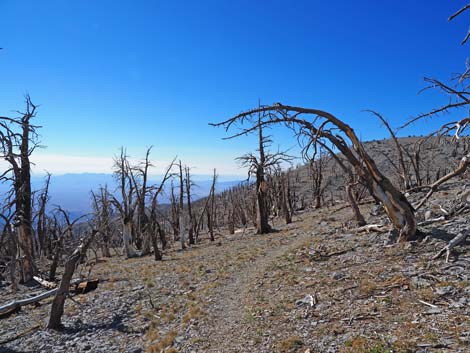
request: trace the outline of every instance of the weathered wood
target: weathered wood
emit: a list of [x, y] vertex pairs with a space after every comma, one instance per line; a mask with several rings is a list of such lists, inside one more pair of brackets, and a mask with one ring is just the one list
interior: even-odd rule
[[367, 225], [357, 228], [357, 232], [365, 231], [369, 233], [370, 232], [385, 232], [389, 230], [389, 229], [387, 226], [378, 224], [371, 224]]
[[[7, 316], [19, 308], [26, 305], [33, 304], [50, 297], [55, 295], [59, 288], [55, 288], [48, 291], [40, 294], [36, 296], [19, 300], [14, 300], [7, 304], [0, 307], [0, 318]], [[85, 282], [88, 280], [80, 279], [76, 279], [72, 281], [71, 280], [70, 285], [77, 285], [83, 282]]]
[[452, 249], [466, 240], [470, 233], [469, 231], [468, 231], [464, 233], [460, 233], [455, 237], [451, 240], [449, 242], [444, 248], [440, 250], [438, 254], [433, 257], [433, 261], [434, 260], [438, 258], [445, 253], [446, 253], [446, 263], [448, 262], [450, 255]]
[[95, 235], [98, 231], [93, 229], [90, 234], [86, 236], [75, 250], [69, 257], [66, 262], [64, 272], [58, 290], [56, 291], [54, 299], [52, 303], [51, 312], [48, 325], [48, 329], [59, 329], [61, 326], [61, 319], [64, 309], [65, 300], [69, 292], [71, 279], [76, 268], [80, 261], [85, 255], [88, 248]]
[[92, 280], [84, 281], [76, 285], [74, 289], [71, 291], [74, 292], [76, 294], [85, 294], [96, 289], [97, 289], [99, 283], [99, 279], [96, 279]]
[[33, 279], [44, 287], [50, 289], [57, 287], [57, 285], [56, 283], [45, 280], [37, 276], [33, 276]]

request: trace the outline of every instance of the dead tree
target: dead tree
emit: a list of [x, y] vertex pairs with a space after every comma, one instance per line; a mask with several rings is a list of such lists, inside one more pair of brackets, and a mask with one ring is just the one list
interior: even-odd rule
[[185, 233], [184, 210], [184, 184], [183, 167], [180, 159], [178, 166], [179, 168], [179, 187], [180, 191], [179, 196], [179, 213], [178, 211], [179, 234], [181, 245], [182, 250], [186, 249], [185, 238]]
[[415, 186], [422, 186], [421, 163], [421, 149], [423, 144], [426, 140], [426, 138], [419, 138], [412, 146], [412, 152], [406, 146], [402, 146], [403, 151], [408, 157], [411, 163], [414, 172], [415, 178]]
[[110, 242], [112, 235], [111, 223], [112, 211], [110, 196], [106, 185], [99, 188], [99, 195], [92, 191], [92, 204], [94, 211], [94, 222], [99, 229], [103, 229], [100, 233], [100, 239], [97, 241], [101, 248], [102, 256], [105, 257], [111, 257], [110, 248]]
[[266, 173], [272, 172], [275, 168], [279, 167], [282, 162], [289, 162], [293, 159], [284, 152], [271, 153], [266, 151], [266, 149], [272, 142], [269, 136], [263, 136], [263, 130], [262, 117], [259, 113], [258, 118], [258, 124], [255, 125], [258, 132], [258, 154], [257, 156], [252, 153], [249, 153], [243, 156], [237, 158], [243, 167], [248, 168], [248, 176], [249, 180], [253, 174], [256, 178], [255, 182], [256, 192], [256, 228], [257, 234], [263, 234], [271, 232], [272, 228], [269, 224], [269, 208], [267, 203], [268, 189], [268, 185], [266, 179]]
[[207, 224], [211, 241], [215, 241], [214, 232], [214, 219], [216, 218], [215, 213], [215, 186], [217, 178], [216, 170], [214, 168], [214, 171], [212, 183], [209, 196], [208, 198], [209, 202], [207, 213]]
[[[262, 126], [283, 124], [295, 131], [299, 139], [304, 139], [304, 150], [316, 146], [319, 140], [329, 141], [341, 152], [360, 178], [365, 181], [370, 193], [383, 204], [384, 208], [394, 227], [399, 233], [399, 241], [404, 241], [414, 239], [417, 231], [414, 210], [406, 198], [379, 170], [374, 161], [368, 154], [352, 128], [330, 113], [321, 110], [278, 104], [270, 106], [264, 106], [242, 113], [223, 122], [212, 125], [219, 126], [224, 126], [227, 130], [235, 124], [250, 124], [238, 133], [228, 138], [232, 138], [258, 130]], [[251, 118], [263, 113], [263, 118], [255, 120]], [[308, 116], [312, 119], [307, 120]]]
[[123, 247], [127, 258], [138, 256], [136, 250], [133, 244], [133, 219], [136, 206], [134, 200], [135, 192], [131, 174], [132, 174], [132, 169], [129, 164], [127, 155], [123, 147], [121, 151], [119, 156], [115, 158], [114, 174], [118, 182], [118, 186], [120, 195], [122, 201], [119, 201], [116, 197], [112, 196], [112, 202], [120, 213], [122, 225], [122, 235]]
[[204, 215], [207, 214], [207, 223], [210, 235], [210, 240], [214, 242], [213, 226], [211, 214], [213, 211], [214, 206], [215, 190], [215, 185], [217, 177], [215, 168], [213, 176], [212, 182], [209, 194], [206, 198], [201, 212], [195, 226], [195, 236], [197, 241], [199, 235], [199, 231], [203, 223]]
[[191, 182], [191, 177], [189, 167], [185, 166], [184, 168], [184, 172], [185, 178], [184, 177], [185, 186], [187, 201], [187, 209], [189, 221], [189, 232], [188, 236], [189, 244], [191, 245], [195, 244], [195, 230], [196, 222], [194, 218], [194, 214], [192, 209], [191, 190], [192, 186], [194, 185], [192, 181]]
[[282, 173], [280, 177], [281, 177], [280, 184], [281, 182], [281, 203], [282, 211], [286, 225], [292, 223], [292, 207], [291, 209], [292, 203], [290, 197], [291, 192], [290, 185], [289, 175], [286, 173]]
[[175, 242], [179, 240], [179, 234], [180, 230], [179, 225], [179, 212], [180, 214], [179, 204], [177, 200], [175, 192], [175, 188], [173, 184], [173, 179], [171, 182], [170, 190], [170, 194], [171, 216], [171, 221], [170, 221], [173, 231], [173, 237]]
[[[444, 93], [448, 98], [446, 103], [426, 113], [421, 114], [412, 119], [402, 126], [402, 128], [422, 119], [428, 117], [432, 117], [442, 113], [464, 108], [468, 110], [470, 103], [470, 91], [468, 83], [470, 79], [470, 63], [467, 59], [466, 69], [463, 73], [452, 78], [452, 83], [446, 83], [434, 78], [425, 78], [425, 82], [429, 84], [424, 90], [432, 88], [437, 89]], [[470, 163], [470, 151], [468, 148], [464, 153], [457, 168], [441, 177], [433, 183], [427, 186], [429, 190], [425, 197], [416, 205], [416, 209], [422, 207], [429, 198], [437, 189], [440, 185], [457, 176], [461, 175], [466, 172]], [[470, 117], [466, 117], [459, 120], [449, 122], [441, 127], [437, 133], [439, 138], [453, 134], [453, 141], [459, 140], [470, 124]], [[449, 17], [449, 21], [462, 14], [470, 8], [470, 3], [461, 8]], [[465, 44], [470, 37], [470, 29], [461, 44]]]
[[[50, 266], [49, 275], [49, 280], [54, 281], [55, 279], [56, 271], [64, 251], [64, 245], [66, 240], [71, 243], [73, 239], [73, 230], [76, 223], [88, 215], [84, 215], [75, 219], [76, 220], [71, 221], [69, 214], [63, 209], [59, 206], [56, 206], [55, 211], [56, 215], [54, 215], [54, 225], [52, 231], [56, 237], [53, 260]], [[58, 221], [61, 217], [62, 222]]]
[[160, 223], [158, 219], [158, 198], [161, 194], [164, 188], [165, 183], [173, 176], [171, 172], [175, 162], [176, 157], [167, 168], [163, 177], [158, 187], [152, 187], [152, 190], [154, 190], [151, 200], [150, 217], [149, 215], [148, 222], [145, 228], [152, 243], [154, 250], [154, 256], [156, 261], [160, 261], [163, 259], [162, 254], [158, 247], [158, 240], [159, 238], [162, 245], [162, 250], [166, 249], [166, 239], [164, 230]]
[[396, 151], [398, 159], [398, 165], [392, 162], [391, 164], [396, 168], [402, 185], [402, 189], [405, 190], [409, 189], [411, 186], [409, 171], [405, 163], [403, 152], [403, 148], [399, 142], [397, 138], [395, 133], [386, 119], [380, 114], [376, 112], [371, 110], [366, 110], [371, 113], [375, 116], [381, 121], [388, 131], [395, 146]]
[[137, 211], [137, 221], [136, 244], [137, 248], [142, 250], [142, 255], [146, 255], [150, 253], [150, 239], [145, 235], [148, 233], [146, 228], [149, 222], [146, 212], [146, 199], [149, 191], [148, 182], [148, 176], [149, 168], [153, 166], [150, 161], [149, 157], [153, 146], [151, 146], [147, 149], [144, 161], [142, 161], [138, 167], [134, 168], [137, 172], [140, 180], [140, 186], [137, 182], [135, 177], [132, 178], [136, 195]]
[[47, 255], [44, 251], [47, 251], [47, 247], [45, 246], [46, 238], [47, 221], [46, 210], [47, 203], [49, 199], [49, 189], [51, 174], [47, 172], [45, 181], [45, 185], [42, 191], [39, 196], [38, 205], [37, 220], [37, 224], [36, 231], [38, 239], [39, 245], [38, 253], [42, 255]]
[[53, 300], [49, 319], [48, 328], [56, 330], [62, 328], [61, 320], [64, 310], [65, 299], [66, 299], [69, 293], [70, 283], [76, 268], [80, 262], [82, 258], [86, 256], [86, 252], [92, 241], [95, 235], [98, 231], [93, 229], [81, 242], [79, 246], [75, 250], [68, 258], [65, 264], [64, 272], [58, 289]]
[[318, 158], [311, 159], [309, 163], [309, 168], [312, 181], [312, 188], [314, 201], [314, 205], [315, 209], [321, 208], [321, 202], [326, 185], [323, 185], [324, 183], [323, 179], [324, 175], [324, 169], [327, 162], [327, 157], [323, 151], [320, 147]]
[[0, 248], [4, 248], [6, 251], [6, 255], [9, 256], [9, 261], [8, 265], [11, 287], [14, 293], [16, 293], [17, 289], [16, 267], [18, 260], [18, 250], [17, 237], [16, 233], [13, 228], [12, 224], [12, 220], [14, 213], [7, 214], [12, 210], [8, 210], [4, 213], [0, 213], [0, 217], [4, 223], [1, 237], [2, 241]]
[[35, 117], [37, 108], [32, 102], [27, 94], [25, 112], [17, 112], [22, 116], [19, 118], [0, 117], [0, 157], [8, 162], [9, 168], [0, 176], [0, 180], [4, 182], [11, 182], [13, 194], [15, 210], [15, 226], [18, 232], [18, 242], [22, 258], [22, 281], [26, 282], [30, 281], [35, 273], [32, 228], [32, 202], [31, 179], [31, 166], [30, 157], [36, 148], [39, 147], [37, 131], [40, 127], [31, 124], [31, 119]]
[[343, 172], [347, 175], [346, 186], [346, 192], [347, 198], [353, 212], [354, 218], [358, 227], [367, 225], [365, 219], [360, 211], [358, 203], [354, 194], [354, 186], [360, 183], [359, 182], [354, 174], [352, 169], [336, 154], [326, 145], [321, 146], [329, 152], [330, 156], [335, 160], [340, 167]]

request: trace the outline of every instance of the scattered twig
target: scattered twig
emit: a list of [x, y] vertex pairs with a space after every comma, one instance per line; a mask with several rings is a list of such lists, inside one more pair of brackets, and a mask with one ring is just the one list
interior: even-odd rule
[[469, 234], [469, 230], [465, 233], [460, 233], [455, 237], [451, 240], [449, 242], [444, 248], [440, 250], [438, 254], [437, 254], [433, 257], [433, 261], [437, 259], [445, 253], [446, 253], [446, 262], [447, 264], [450, 256], [450, 254], [452, 249], [461, 243], [465, 241]]
[[418, 302], [419, 302], [432, 308], [437, 308], [439, 307], [435, 305], [424, 301], [419, 299], [418, 298]]

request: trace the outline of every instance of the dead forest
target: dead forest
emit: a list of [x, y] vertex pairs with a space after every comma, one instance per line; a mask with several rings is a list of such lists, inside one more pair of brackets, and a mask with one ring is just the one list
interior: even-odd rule
[[[466, 113], [470, 100], [470, 68], [468, 62], [463, 72], [447, 81], [430, 77], [425, 79], [425, 88], [442, 92], [445, 103], [404, 122], [402, 126], [391, 126], [386, 117], [375, 111], [362, 112], [364, 118], [381, 125], [389, 135], [388, 139], [363, 142], [355, 129], [333, 113], [319, 109], [279, 103], [260, 105], [223, 120], [208, 118], [214, 129], [225, 129], [227, 145], [251, 133], [257, 137], [257, 146], [238, 158], [239, 164], [248, 170], [247, 180], [225, 190], [217, 188], [218, 173], [215, 165], [209, 196], [197, 199], [190, 161], [182, 161], [176, 156], [168, 165], [158, 184], [151, 183], [153, 147], [147, 148], [137, 164], [127, 153], [123, 146], [115, 157], [113, 173], [117, 188], [103, 187], [90, 191], [91, 213], [74, 219], [67, 210], [50, 202], [49, 188], [55, 175], [45, 175], [42, 189], [33, 190], [31, 186], [31, 156], [48, 141], [41, 141], [41, 109], [28, 94], [24, 104], [13, 116], [0, 116], [0, 153], [8, 167], [1, 171], [0, 180], [9, 186], [9, 192], [2, 196], [0, 214], [0, 327], [24, 312], [44, 310], [48, 315], [32, 330], [16, 330], [0, 343], [12, 345], [4, 352], [13, 352], [15, 344], [33, 331], [66, 332], [73, 317], [67, 310], [67, 305], [82, 305], [74, 298], [100, 297], [102, 288], [114, 281], [100, 273], [106, 264], [129, 266], [145, 260], [145, 268], [163, 268], [176, 259], [189, 267], [187, 273], [201, 266], [200, 277], [212, 275], [211, 256], [238, 248], [249, 257], [251, 249], [242, 248], [245, 241], [265, 242], [272, 251], [283, 244], [285, 230], [296, 229], [302, 221], [317, 222], [319, 228], [336, 221], [334, 234], [367, 234], [367, 242], [361, 237], [362, 251], [356, 243], [354, 250], [363, 262], [368, 260], [367, 247], [374, 246], [377, 237], [386, 236], [388, 243], [380, 245], [385, 257], [390, 248], [413, 251], [415, 262], [450, 266], [462, 255], [468, 260], [470, 196], [469, 172], [470, 156], [469, 118]], [[186, 346], [181, 335], [159, 328], [173, 325], [168, 317], [178, 315], [163, 304], [159, 306], [152, 301], [152, 286], [145, 284], [145, 293], [138, 297], [147, 303], [149, 320], [141, 334], [145, 335], [147, 352], [214, 351], [197, 342]], [[431, 351], [454, 351], [451, 343], [408, 348], [372, 347], [362, 341], [350, 339], [342, 350], [337, 347], [330, 351], [354, 352]], [[313, 252], [306, 253], [309, 243], [302, 243], [301, 258], [296, 266], [301, 267], [308, 261], [325, 261], [345, 254], [353, 245], [345, 238], [339, 242], [341, 248], [328, 251], [320, 246]], [[292, 156], [289, 152], [273, 148], [275, 142], [269, 133], [271, 127], [287, 129], [301, 149], [301, 155]], [[404, 137], [409, 124], [417, 125], [444, 113], [452, 117], [438, 130], [428, 135]], [[329, 350], [313, 349], [304, 339], [293, 336], [274, 343], [278, 352], [312, 352]], [[444, 242], [430, 243], [431, 227], [450, 224], [463, 218], [465, 226], [449, 232]], [[313, 294], [293, 304], [300, 318], [313, 318], [310, 309], [322, 304]], [[180, 321], [189, 325], [203, 315], [197, 306], [184, 307], [187, 313]], [[449, 20], [470, 14], [468, 5], [450, 16]], [[188, 280], [188, 288], [180, 294], [195, 296], [194, 284]], [[420, 298], [426, 307], [437, 310], [438, 302]], [[368, 317], [355, 315], [343, 322], [350, 325]], [[141, 291], [143, 284], [125, 288], [131, 293]], [[88, 350], [78, 344], [75, 351], [98, 351], [93, 344]], [[254, 309], [251, 320], [257, 320], [265, 314]], [[193, 259], [201, 251], [212, 251], [206, 261], [203, 256]], [[336, 281], [344, 273], [338, 269], [332, 275]], [[430, 247], [425, 254], [420, 254], [420, 244]], [[462, 45], [467, 45], [470, 32], [463, 35]], [[160, 202], [162, 194], [168, 195], [169, 203]], [[270, 351], [270, 346], [246, 351]], [[384, 287], [382, 297], [388, 298], [389, 289]], [[313, 224], [306, 231], [318, 231]], [[92, 323], [94, 312], [87, 312]], [[390, 282], [388, 286], [405, 285]], [[220, 342], [225, 337], [214, 335]], [[55, 351], [50, 346], [43, 351]]]

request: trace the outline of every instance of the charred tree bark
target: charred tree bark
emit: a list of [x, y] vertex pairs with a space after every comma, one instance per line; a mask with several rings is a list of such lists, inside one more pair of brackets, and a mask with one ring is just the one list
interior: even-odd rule
[[187, 202], [187, 206], [189, 222], [189, 231], [188, 238], [190, 246], [195, 244], [195, 223], [194, 216], [192, 208], [191, 193], [191, 189], [192, 185], [189, 167], [186, 166], [184, 169], [185, 175], [185, 183]]
[[179, 185], [180, 189], [179, 198], [179, 233], [181, 245], [182, 250], [186, 249], [185, 231], [184, 212], [184, 184], [183, 169], [182, 164], [180, 159], [179, 164]]
[[70, 283], [76, 268], [84, 256], [86, 256], [86, 252], [97, 231], [93, 230], [87, 237], [85, 237], [75, 251], [70, 255], [65, 264], [64, 274], [63, 275], [57, 292], [53, 300], [49, 319], [48, 328], [57, 330], [61, 328], [61, 320], [64, 310], [64, 306], [65, 300], [69, 293]]
[[[0, 176], [1, 181], [8, 181], [12, 183], [16, 216], [15, 224], [18, 234], [18, 241], [20, 252], [22, 259], [22, 282], [27, 282], [32, 280], [35, 270], [33, 258], [34, 256], [32, 226], [32, 203], [31, 180], [31, 168], [30, 157], [34, 151], [38, 146], [36, 129], [39, 127], [31, 124], [31, 119], [36, 115], [36, 107], [32, 102], [29, 96], [26, 96], [26, 111], [21, 113], [22, 117], [17, 119], [5, 117], [0, 117], [0, 149], [1, 157], [5, 159], [11, 167]], [[17, 128], [21, 131], [16, 132]]]
[[259, 136], [259, 162], [256, 168], [256, 187], [257, 209], [257, 223], [256, 228], [257, 234], [263, 234], [271, 232], [273, 230], [269, 224], [269, 211], [267, 205], [267, 197], [268, 187], [265, 178], [265, 170], [266, 158], [264, 149], [265, 141], [263, 137], [262, 127], [260, 126], [258, 130]]
[[47, 204], [49, 197], [49, 189], [51, 174], [47, 173], [46, 178], [45, 186], [39, 198], [39, 204], [37, 216], [37, 234], [39, 245], [38, 253], [42, 255], [47, 255], [45, 253], [46, 249], [45, 244], [47, 224], [46, 209]]

